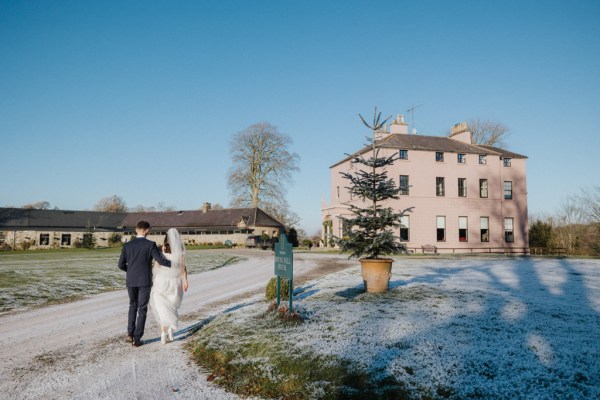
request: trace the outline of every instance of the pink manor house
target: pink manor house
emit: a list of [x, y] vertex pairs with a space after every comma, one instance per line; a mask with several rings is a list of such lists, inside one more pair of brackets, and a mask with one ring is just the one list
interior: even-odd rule
[[[389, 126], [376, 133], [376, 139], [380, 147], [380, 156], [389, 156], [396, 152], [400, 158], [388, 170], [388, 174], [401, 188], [400, 199], [391, 201], [388, 205], [398, 210], [414, 207], [402, 220], [402, 225], [396, 234], [411, 251], [461, 252], [529, 253], [526, 172], [526, 156], [490, 146], [472, 144], [472, 137], [465, 122], [455, 125], [449, 137], [430, 136], [410, 134], [403, 116], [399, 115]], [[351, 163], [351, 157], [347, 157], [330, 167], [330, 204], [322, 205], [323, 241], [330, 246], [334, 237], [342, 237], [347, 227], [343, 226], [338, 216], [351, 216], [348, 204], [357, 204], [363, 200], [351, 197], [348, 187], [349, 183], [339, 172], [351, 172], [362, 167]], [[358, 155], [371, 151], [371, 147], [366, 147], [353, 154]]]

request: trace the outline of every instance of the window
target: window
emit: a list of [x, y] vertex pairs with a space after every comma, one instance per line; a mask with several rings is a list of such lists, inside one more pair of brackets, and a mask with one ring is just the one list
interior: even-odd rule
[[504, 157], [503, 162], [504, 167], [511, 167], [511, 163], [512, 159], [510, 158], [505, 158]]
[[504, 221], [504, 228], [505, 242], [514, 242], [514, 233], [513, 218], [505, 218]]
[[351, 229], [351, 225], [349, 221], [345, 219], [341, 219], [340, 221], [339, 230], [339, 237], [349, 236]]
[[444, 160], [444, 153], [442, 152], [436, 152], [435, 155], [435, 161], [438, 162], [443, 162]]
[[462, 242], [467, 242], [468, 240], [468, 218], [466, 217], [459, 217], [459, 241]]
[[480, 236], [481, 242], [489, 242], [489, 217], [480, 217]]
[[459, 163], [466, 163], [466, 155], [461, 153], [459, 153], [457, 157], [458, 164]]
[[513, 198], [512, 185], [512, 181], [505, 181], [504, 184], [504, 199], [511, 199]]
[[461, 197], [467, 197], [467, 182], [466, 178], [458, 178], [458, 196]]
[[436, 195], [439, 196], [444, 196], [445, 190], [444, 177], [436, 177]]
[[487, 155], [479, 155], [479, 164], [485, 165], [486, 163], [487, 165]]
[[399, 178], [400, 186], [400, 190], [399, 194], [402, 195], [409, 195], [409, 176], [407, 175], [400, 175], [400, 180]]
[[483, 198], [487, 198], [488, 196], [488, 180], [486, 179], [480, 179], [480, 197]]
[[400, 220], [400, 240], [404, 242], [408, 242], [410, 239], [410, 221], [409, 216], [402, 216]]
[[340, 188], [338, 185], [336, 189], [337, 196], [338, 200], [340, 196]]
[[39, 239], [39, 245], [44, 246], [50, 245], [49, 244], [49, 234], [40, 234]]
[[399, 159], [403, 160], [407, 160], [408, 158], [408, 150], [400, 150], [399, 153]]
[[71, 234], [62, 234], [61, 237], [61, 246], [70, 246], [71, 244]]
[[445, 216], [437, 216], [436, 218], [437, 236], [437, 240], [438, 242], [442, 242], [446, 240], [445, 233]]

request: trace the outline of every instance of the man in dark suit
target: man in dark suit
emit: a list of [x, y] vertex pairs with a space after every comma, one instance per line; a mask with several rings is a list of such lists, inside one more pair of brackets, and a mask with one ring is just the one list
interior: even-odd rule
[[145, 221], [139, 221], [136, 226], [137, 238], [124, 244], [122, 250], [118, 266], [121, 270], [126, 271], [126, 284], [129, 296], [129, 307], [127, 333], [127, 342], [131, 342], [134, 347], [138, 347], [142, 345], [141, 337], [143, 336], [148, 306], [152, 284], [152, 259], [156, 260], [161, 265], [170, 267], [171, 263], [158, 249], [155, 242], [145, 239], [150, 230], [150, 224]]

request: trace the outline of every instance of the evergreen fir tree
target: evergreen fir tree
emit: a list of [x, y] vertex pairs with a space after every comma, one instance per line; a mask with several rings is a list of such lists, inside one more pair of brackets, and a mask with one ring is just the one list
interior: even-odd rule
[[81, 247], [90, 249], [95, 248], [96, 244], [96, 239], [93, 233], [95, 231], [89, 222], [88, 223], [84, 232]]
[[388, 177], [386, 167], [392, 165], [398, 158], [398, 153], [388, 157], [379, 157], [379, 147], [374, 135], [386, 122], [390, 117], [381, 122], [381, 113], [377, 114], [376, 108], [372, 127], [359, 115], [363, 123], [373, 131], [373, 137], [367, 139], [372, 149], [371, 156], [367, 159], [362, 155], [353, 157], [352, 163], [366, 167], [353, 174], [347, 173], [340, 174], [351, 183], [348, 188], [351, 194], [363, 200], [367, 200], [371, 203], [362, 208], [351, 204], [350, 211], [354, 214], [353, 218], [339, 217], [342, 223], [347, 229], [343, 238], [336, 240], [341, 250], [351, 252], [350, 258], [377, 258], [381, 255], [398, 254], [406, 251], [405, 245], [401, 244], [398, 237], [394, 235], [394, 230], [400, 228], [400, 218], [413, 208], [408, 208], [400, 212], [396, 212], [390, 207], [381, 206], [386, 200], [399, 199], [400, 187], [396, 185], [393, 179]]

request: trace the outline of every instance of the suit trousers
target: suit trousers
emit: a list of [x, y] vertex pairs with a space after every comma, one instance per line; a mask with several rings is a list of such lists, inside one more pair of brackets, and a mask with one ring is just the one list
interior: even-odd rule
[[129, 300], [128, 326], [127, 329], [128, 335], [133, 336], [134, 340], [140, 340], [144, 333], [145, 324], [147, 315], [147, 311], [151, 292], [151, 287], [128, 287]]

